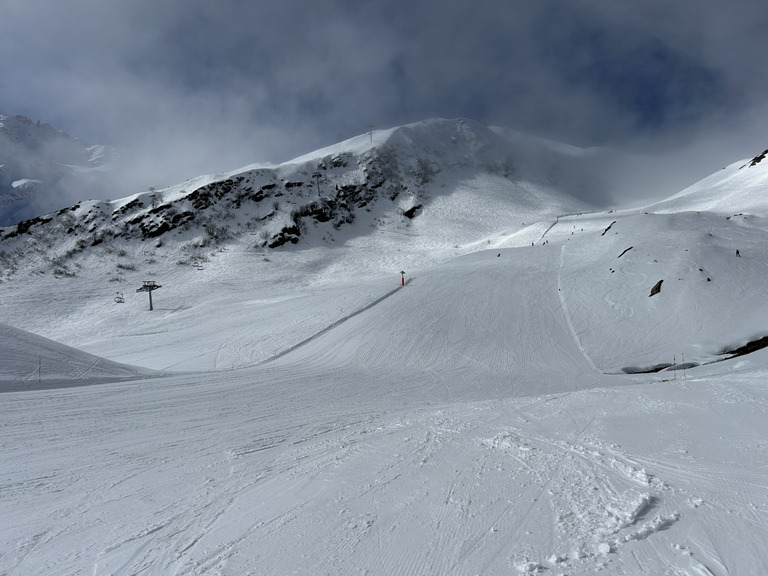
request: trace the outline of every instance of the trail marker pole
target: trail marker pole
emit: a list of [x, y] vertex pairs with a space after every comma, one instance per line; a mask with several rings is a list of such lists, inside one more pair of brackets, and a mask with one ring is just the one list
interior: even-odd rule
[[404, 286], [405, 286], [405, 283], [404, 278], [405, 272], [403, 271], [401, 271], [401, 285]]
[[142, 286], [135, 291], [140, 292], [144, 291], [149, 293], [149, 297], [150, 311], [154, 310], [153, 309], [152, 296], [152, 291], [161, 288], [161, 285], [154, 281], [144, 281]]

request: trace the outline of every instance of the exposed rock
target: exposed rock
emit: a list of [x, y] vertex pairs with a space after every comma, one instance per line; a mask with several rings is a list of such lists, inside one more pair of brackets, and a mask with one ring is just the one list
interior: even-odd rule
[[622, 372], [629, 374], [634, 374], [653, 373], [660, 372], [673, 366], [672, 364], [668, 363], [662, 363], [654, 365], [645, 367], [637, 367], [633, 366], [627, 367], [622, 368]]
[[280, 231], [269, 245], [269, 248], [276, 248], [285, 244], [288, 242], [295, 244], [299, 242], [300, 230], [298, 226], [294, 225], [294, 226], [285, 227]]
[[735, 357], [751, 353], [764, 348], [768, 347], [768, 335], [759, 339], [751, 341], [743, 346], [733, 349], [727, 349], [722, 352], [722, 354], [726, 354], [730, 357]]
[[750, 164], [750, 167], [754, 167], [764, 159], [768, 153], [768, 150], [765, 150], [763, 153], [753, 158]]
[[613, 221], [604, 231], [601, 235], [602, 236], [604, 236], [611, 228], [616, 222], [617, 221]]
[[403, 215], [407, 218], [412, 219], [415, 215], [416, 211], [420, 209], [423, 206], [420, 204], [418, 204], [403, 212]]

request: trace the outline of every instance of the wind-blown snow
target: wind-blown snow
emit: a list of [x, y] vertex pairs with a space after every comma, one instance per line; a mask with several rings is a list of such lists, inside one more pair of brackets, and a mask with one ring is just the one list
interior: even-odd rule
[[[727, 360], [722, 352], [768, 334], [767, 211], [750, 197], [766, 176], [760, 163], [640, 211], [585, 213], [568, 198], [553, 206], [534, 186], [513, 198], [494, 176], [452, 182], [406, 227], [388, 226], [340, 237], [335, 243], [256, 253], [244, 240], [219, 249], [196, 267], [171, 265], [173, 245], [146, 246], [121, 258], [135, 266], [119, 284], [108, 282], [115, 258], [93, 252], [73, 279], [39, 273], [0, 285], [2, 366], [0, 404], [0, 574], [529, 574], [694, 575], [761, 574], [768, 565], [768, 391], [768, 350]], [[161, 282], [150, 313], [146, 294], [134, 290], [149, 277]], [[643, 374], [630, 372], [676, 362], [679, 369]], [[661, 293], [650, 297], [650, 288], [663, 278]], [[123, 290], [125, 303], [114, 302], [115, 291]], [[75, 346], [90, 355], [29, 333]]]

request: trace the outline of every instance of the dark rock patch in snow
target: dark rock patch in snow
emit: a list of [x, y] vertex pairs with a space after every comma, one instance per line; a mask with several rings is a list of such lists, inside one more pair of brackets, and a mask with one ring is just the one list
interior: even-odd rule
[[768, 153], [768, 150], [765, 150], [763, 153], [753, 158], [750, 164], [750, 167], [754, 167], [764, 159]]
[[665, 368], [664, 371], [675, 370], [684, 370], [694, 368], [699, 366], [701, 364], [694, 362], [684, 362], [686, 363], [677, 364], [670, 367]]
[[53, 220], [50, 217], [46, 218], [42, 217], [36, 217], [31, 219], [20, 222], [16, 225], [16, 229], [8, 233], [3, 239], [9, 239], [29, 232], [30, 228], [35, 225], [40, 224], [45, 224]]
[[768, 347], [768, 335], [763, 337], [749, 342], [742, 346], [735, 348], [726, 348], [720, 353], [723, 355], [728, 355], [728, 358], [731, 358], [748, 354], [764, 348]]
[[406, 218], [411, 219], [415, 216], [417, 210], [418, 210], [423, 206], [420, 204], [418, 204], [403, 212], [403, 214]]
[[[718, 355], [726, 357], [710, 362], [704, 362], [704, 364], [710, 364], [745, 355], [768, 347], [768, 335], [751, 341], [739, 347], [725, 347]], [[640, 374], [674, 370], [684, 370], [694, 368], [702, 365], [695, 362], [686, 362], [679, 364], [674, 364], [664, 363], [646, 367], [629, 366], [621, 369], [625, 374]]]
[[269, 248], [276, 248], [289, 242], [293, 244], [298, 243], [301, 233], [298, 226], [290, 226], [282, 229], [276, 236], [273, 241], [269, 244]]
[[673, 364], [667, 363], [663, 363], [647, 367], [626, 367], [622, 368], [622, 372], [629, 374], [636, 374], [653, 373], [660, 372], [664, 370], [673, 366]]

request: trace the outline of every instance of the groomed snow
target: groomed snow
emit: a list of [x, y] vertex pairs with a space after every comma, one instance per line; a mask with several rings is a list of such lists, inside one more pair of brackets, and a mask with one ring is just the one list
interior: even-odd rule
[[[567, 215], [556, 207], [505, 214], [492, 179], [458, 185], [455, 193], [429, 205], [407, 230], [386, 229], [348, 238], [334, 247], [314, 246], [257, 254], [235, 243], [198, 268], [168, 267], [149, 313], [146, 294], [125, 291], [125, 303], [113, 302], [114, 289], [95, 259], [71, 280], [46, 275], [1, 285], [3, 379], [0, 400], [0, 574], [328, 574], [433, 575], [516, 574], [706, 575], [762, 574], [768, 567], [768, 350], [722, 361], [722, 350], [768, 334], [767, 213], [739, 209], [739, 186], [720, 189], [740, 216], [701, 210], [696, 194], [668, 209]], [[623, 369], [683, 361], [701, 366], [648, 374], [625, 374]], [[487, 228], [475, 229], [459, 217], [482, 196]], [[106, 360], [18, 331], [23, 328]], [[138, 287], [144, 260], [137, 256], [138, 270], [127, 278]], [[57, 387], [35, 379], [50, 370]], [[649, 297], [650, 288], [664, 278], [661, 294]]]

